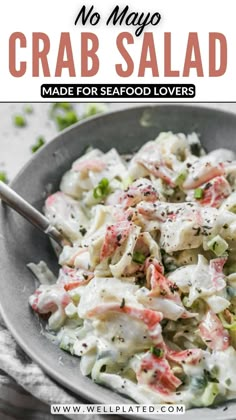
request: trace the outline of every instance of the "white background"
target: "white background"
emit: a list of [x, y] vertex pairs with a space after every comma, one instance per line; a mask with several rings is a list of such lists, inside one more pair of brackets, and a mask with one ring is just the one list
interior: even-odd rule
[[[40, 94], [40, 87], [42, 83], [182, 83], [196, 83], [197, 92], [194, 101], [236, 101], [236, 35], [235, 12], [235, 0], [228, 0], [224, 3], [220, 0], [209, 1], [201, 0], [196, 1], [184, 0], [129, 0], [122, 2], [107, 0], [80, 1], [50, 0], [31, 1], [27, 0], [7, 0], [0, 12], [0, 48], [1, 54], [0, 63], [0, 101], [42, 101]], [[162, 16], [160, 24], [155, 27], [149, 27], [146, 31], [153, 31], [160, 74], [160, 78], [152, 78], [150, 70], [147, 70], [145, 78], [138, 78], [137, 75], [142, 42], [142, 36], [137, 38], [134, 34], [134, 29], [125, 26], [105, 27], [106, 20], [116, 4], [124, 7], [128, 4], [131, 11], [160, 12]], [[77, 78], [69, 78], [67, 70], [63, 71], [63, 78], [47, 77], [32, 78], [32, 48], [31, 44], [32, 32], [45, 32], [51, 39], [51, 48], [49, 56], [49, 64], [53, 75], [55, 68], [60, 32], [70, 32], [77, 74]], [[173, 41], [172, 54], [173, 68], [182, 71], [184, 63], [188, 32], [198, 32], [204, 71], [204, 78], [197, 78], [194, 69], [189, 78], [163, 78], [163, 32], [171, 32]], [[95, 77], [84, 79], [80, 78], [80, 41], [81, 31], [90, 31], [96, 33], [100, 41], [99, 55], [100, 61], [100, 71]], [[228, 49], [228, 66], [226, 74], [218, 78], [208, 78], [208, 36], [209, 32], [222, 32], [227, 39]], [[21, 78], [15, 78], [10, 75], [8, 65], [9, 48], [8, 43], [10, 34], [17, 31], [23, 32], [27, 38], [27, 48], [17, 55], [19, 59], [27, 60], [27, 74]], [[115, 63], [123, 63], [122, 59], [116, 47], [116, 37], [122, 31], [131, 32], [134, 36], [134, 45], [129, 45], [129, 52], [132, 56], [135, 64], [134, 74], [129, 78], [118, 78], [115, 69]], [[74, 21], [83, 3], [89, 7], [93, 4], [102, 17], [97, 27], [88, 26], [74, 26]], [[110, 97], [109, 102], [114, 100]]]

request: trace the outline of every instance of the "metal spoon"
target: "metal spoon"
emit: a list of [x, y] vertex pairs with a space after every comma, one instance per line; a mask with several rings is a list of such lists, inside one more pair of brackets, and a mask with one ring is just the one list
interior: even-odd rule
[[54, 240], [62, 247], [67, 244], [67, 245], [71, 245], [69, 241], [62, 235], [64, 234], [60, 232], [53, 226], [52, 226], [47, 218], [31, 205], [19, 195], [11, 188], [7, 185], [4, 182], [0, 181], [0, 197], [4, 202], [27, 220], [36, 227]]

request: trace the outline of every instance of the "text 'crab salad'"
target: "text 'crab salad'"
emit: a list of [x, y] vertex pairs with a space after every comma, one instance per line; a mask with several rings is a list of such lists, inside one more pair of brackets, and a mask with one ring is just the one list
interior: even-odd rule
[[187, 406], [207, 406], [219, 401], [236, 398], [236, 263], [236, 162], [234, 153], [224, 148], [205, 154], [195, 133], [187, 136], [181, 134], [161, 133], [156, 140], [147, 142], [139, 151], [130, 158], [121, 157], [114, 148], [106, 154], [94, 148], [74, 162], [71, 169], [62, 178], [60, 191], [48, 197], [45, 204], [45, 213], [51, 222], [69, 238], [73, 245], [64, 247], [59, 257], [61, 268], [57, 280], [44, 263], [29, 265], [42, 284], [29, 299], [34, 311], [47, 317], [49, 330], [61, 348], [81, 358], [80, 368], [84, 375], [90, 375], [93, 380], [128, 396], [139, 403], [183, 403]]

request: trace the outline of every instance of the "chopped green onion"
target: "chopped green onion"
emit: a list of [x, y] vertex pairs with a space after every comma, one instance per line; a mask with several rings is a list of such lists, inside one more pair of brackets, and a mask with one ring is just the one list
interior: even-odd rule
[[95, 199], [101, 199], [107, 196], [110, 192], [109, 180], [107, 178], [103, 178], [99, 183], [94, 189], [93, 191], [93, 195]]
[[32, 105], [28, 104], [26, 106], [25, 104], [24, 111], [26, 114], [32, 114], [33, 113], [33, 109]]
[[8, 183], [7, 175], [5, 171], [0, 171], [0, 181], [5, 182], [3, 183]]
[[228, 243], [219, 235], [217, 235], [214, 237], [209, 241], [207, 243], [208, 248], [214, 252], [217, 257], [221, 256], [225, 253], [228, 248]]
[[194, 198], [197, 199], [202, 199], [204, 194], [204, 192], [202, 188], [198, 188], [194, 190]]
[[165, 352], [161, 349], [153, 346], [150, 348], [150, 353], [151, 353], [157, 357], [163, 357], [164, 353]]
[[132, 261], [137, 263], [142, 264], [145, 262], [146, 257], [143, 253], [136, 251], [138, 252], [134, 252], [133, 254]]
[[186, 180], [187, 176], [187, 172], [185, 172], [187, 171], [180, 173], [175, 180], [176, 187], [177, 186], [182, 186], [183, 182]]
[[53, 104], [50, 112], [50, 116], [55, 122], [59, 131], [63, 130], [79, 121], [81, 119], [89, 117], [98, 113], [104, 112], [106, 109], [106, 105], [102, 104], [95, 104], [91, 103], [86, 106], [85, 111], [82, 115], [78, 115], [73, 104], [65, 102], [66, 103], [60, 102]]
[[21, 115], [15, 115], [14, 118], [14, 122], [15, 126], [19, 127], [23, 127], [26, 126], [26, 119]]
[[63, 115], [56, 115], [55, 117], [55, 121], [57, 125], [59, 131], [63, 130], [68, 127], [78, 122], [78, 118], [76, 112], [72, 110], [73, 111], [68, 111]]
[[56, 104], [55, 102], [52, 106], [51, 112], [55, 112], [53, 111], [60, 109], [65, 111], [69, 111], [73, 110], [73, 105], [71, 103], [65, 102], [67, 103], [58, 102]]
[[59, 102], [53, 104], [50, 112], [50, 116], [55, 122], [59, 131], [63, 130], [77, 122], [78, 122], [79, 119], [77, 114], [72, 104], [70, 103], [65, 103]]
[[83, 114], [83, 118], [86, 118], [95, 115], [99, 113], [105, 112], [107, 108], [105, 104], [93, 103], [89, 104], [88, 104], [85, 110], [85, 113]]
[[39, 137], [36, 142], [32, 147], [31, 145], [31, 149], [32, 153], [34, 153], [40, 149], [45, 143], [45, 141], [43, 137]]

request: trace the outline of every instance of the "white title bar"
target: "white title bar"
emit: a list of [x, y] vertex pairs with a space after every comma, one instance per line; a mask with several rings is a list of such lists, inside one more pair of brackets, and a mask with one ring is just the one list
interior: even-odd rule
[[[142, 102], [169, 101], [176, 102], [213, 101], [236, 101], [236, 45], [235, 0], [227, 0], [227, 7], [222, 6], [222, 0], [215, 0], [213, 9], [212, 2], [200, 1], [194, 3], [187, 0], [163, 0], [155, 1], [129, 0], [118, 5], [116, 1], [107, 3], [96, 0], [87, 0], [83, 2], [72, 0], [66, 6], [63, 0], [42, 0], [38, 2], [29, 2], [29, 0], [8, 0], [1, 11], [0, 18], [1, 59], [0, 74], [0, 101], [49, 101], [42, 93], [42, 85], [52, 101], [59, 101], [63, 98], [69, 101], [93, 102], [128, 101]], [[80, 94], [83, 84], [95, 92], [93, 96]], [[129, 97], [133, 85], [141, 86], [135, 97]], [[110, 94], [113, 90], [112, 85], [117, 86], [118, 93]], [[126, 86], [125, 93], [119, 94], [124, 84]], [[51, 94], [54, 84], [56, 87], [55, 94]], [[67, 90], [66, 84], [75, 86]]]

